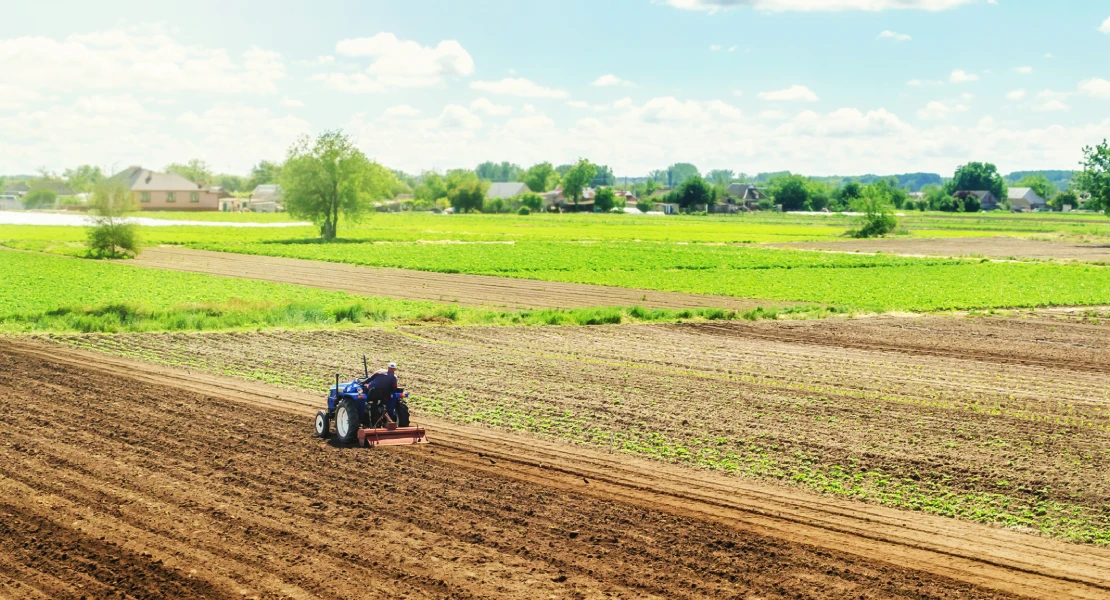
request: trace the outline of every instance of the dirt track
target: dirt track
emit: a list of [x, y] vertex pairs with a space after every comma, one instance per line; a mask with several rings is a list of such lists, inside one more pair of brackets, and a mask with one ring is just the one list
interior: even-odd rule
[[[403, 584], [413, 597], [593, 597], [609, 594], [628, 597], [794, 597], [980, 597], [1009, 592], [1036, 597], [1105, 597], [1110, 594], [1110, 552], [944, 518], [816, 497], [807, 493], [511, 434], [432, 421], [433, 447], [380, 453], [323, 446], [307, 437], [313, 395], [59, 347], [20, 342], [0, 346], [0, 470], [1, 495], [6, 535], [21, 545], [0, 550], [1, 596], [62, 597], [122, 588], [133, 595], [232, 596], [239, 594], [284, 597], [388, 595]], [[172, 343], [184, 358], [190, 341], [209, 336], [178, 336]], [[367, 537], [372, 529], [381, 533], [385, 552]], [[621, 328], [581, 329], [605, 335]], [[91, 426], [57, 427], [62, 420]], [[334, 499], [358, 498], [344, 507]], [[72, 409], [60, 402], [73, 394]], [[74, 376], [83, 385], [71, 392]], [[85, 570], [66, 571], [75, 562]]]
[[739, 310], [802, 304], [721, 296], [691, 294], [463, 274], [450, 274], [387, 268], [374, 268], [319, 261], [215, 252], [174, 247], [147, 248], [137, 259], [124, 263], [141, 266], [294, 284], [365, 295], [456, 303], [471, 306], [500, 306], [518, 308], [564, 308], [614, 306], [639, 306], [647, 308], [721, 308]]
[[771, 247], [869, 253], [880, 252], [916, 256], [936, 256], [940, 257], [979, 256], [995, 258], [1048, 259], [1100, 262], [1110, 262], [1110, 246], [1102, 244], [1038, 241], [1006, 237], [986, 237], [984, 238], [882, 239], [839, 241], [778, 243], [765, 245]]

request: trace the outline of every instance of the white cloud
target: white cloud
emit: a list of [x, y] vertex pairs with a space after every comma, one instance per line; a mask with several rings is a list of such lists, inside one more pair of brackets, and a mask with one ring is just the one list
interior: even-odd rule
[[470, 107], [471, 111], [488, 116], [503, 116], [513, 113], [513, 108], [510, 106], [496, 104], [486, 98], [482, 97], [471, 102]]
[[759, 113], [759, 118], [763, 120], [774, 121], [779, 121], [787, 119], [790, 116], [784, 111], [776, 109], [768, 109]]
[[944, 81], [932, 80], [927, 80], [913, 79], [909, 81], [908, 80], [907, 85], [911, 87], [936, 86], [940, 86], [944, 84]]
[[1006, 98], [1013, 101], [1021, 101], [1025, 96], [1027, 92], [1023, 89], [1018, 89], [1010, 91], [1006, 94]]
[[314, 59], [308, 60], [300, 60], [294, 61], [294, 65], [311, 67], [318, 66], [323, 66], [332, 64], [336, 61], [333, 56], [327, 55], [325, 56], [319, 56]]
[[394, 118], [403, 119], [407, 119], [419, 117], [422, 113], [419, 109], [406, 104], [397, 105], [387, 108], [382, 114], [382, 119]]
[[944, 120], [954, 113], [968, 111], [968, 106], [956, 103], [947, 103], [939, 101], [931, 101], [922, 109], [917, 112], [918, 118], [922, 120]]
[[716, 44], [711, 44], [709, 47], [710, 51], [717, 52], [721, 51], [724, 49], [722, 45]]
[[276, 93], [276, 83], [287, 75], [279, 53], [252, 47], [234, 60], [224, 49], [193, 45], [178, 40], [156, 25], [147, 25], [140, 28], [118, 28], [83, 34], [74, 34], [62, 39], [39, 36], [29, 36], [0, 40], [0, 72], [5, 84], [39, 92], [78, 91], [117, 89], [153, 91], [162, 93], [185, 92], [224, 93]]
[[1049, 59], [1055, 58], [1053, 54], [1051, 53], [1046, 53], [1044, 56], [1044, 58]]
[[632, 82], [620, 78], [612, 74], [606, 74], [599, 77], [589, 84], [592, 86], [599, 87], [606, 87], [621, 86], [625, 87], [632, 86]]
[[1042, 99], [1063, 100], [1068, 98], [1071, 94], [1067, 92], [1060, 92], [1048, 89], [1045, 89], [1037, 94], [1037, 98]]
[[300, 100], [287, 97], [284, 97], [281, 103], [283, 107], [296, 108], [303, 107], [304, 103]]
[[0, 82], [0, 110], [10, 110], [22, 108], [32, 101], [38, 100], [41, 96], [33, 90]]
[[1065, 111], [1071, 109], [1068, 105], [1061, 101], [1056, 99], [1051, 99], [1034, 106], [1034, 110], [1046, 112]]
[[1099, 78], [1095, 78], [1083, 81], [1079, 85], [1079, 90], [1089, 96], [1102, 99], [1110, 99], [1110, 81]]
[[979, 79], [978, 75], [972, 74], [960, 69], [956, 69], [951, 74], [949, 80], [952, 83], [958, 83], [973, 82]]
[[743, 91], [739, 89], [737, 89], [732, 91], [732, 95], [736, 97], [742, 97], [743, 95]]
[[1110, 17], [1108, 17], [1101, 25], [1098, 30], [1103, 33], [1110, 34]]
[[604, 104], [592, 104], [582, 101], [573, 100], [567, 102], [567, 105], [573, 108], [584, 110], [588, 110], [596, 112], [603, 112], [609, 110], [609, 106]]
[[812, 91], [808, 87], [796, 84], [788, 88], [774, 91], [762, 92], [758, 94], [761, 99], [772, 101], [798, 101], [815, 102], [819, 100], [818, 96]]
[[798, 134], [826, 137], [868, 137], [889, 135], [907, 131], [912, 128], [884, 109], [873, 110], [866, 113], [854, 108], [843, 108], [824, 115], [809, 111], [802, 112], [788, 123], [779, 128], [778, 132], [785, 135]]
[[470, 55], [456, 40], [444, 40], [434, 47], [427, 47], [411, 40], [401, 40], [391, 33], [383, 32], [371, 37], [340, 40], [336, 46], [336, 52], [343, 56], [355, 58], [369, 58], [371, 62], [363, 71], [355, 73], [334, 72], [320, 73], [313, 76], [313, 80], [323, 82], [336, 90], [354, 93], [374, 93], [396, 88], [416, 88], [440, 85], [448, 78], [470, 76], [474, 71], [474, 62]]
[[966, 92], [961, 94], [961, 99], [965, 101], [969, 101], [974, 99], [975, 98], [975, 94], [968, 92]]
[[1033, 73], [1033, 68], [1030, 66], [1022, 66], [1020, 67], [1016, 67], [1012, 70], [1016, 73], [1025, 75]]
[[665, 4], [681, 9], [703, 11], [711, 14], [721, 11], [744, 7], [773, 12], [800, 11], [804, 12], [815, 11], [833, 12], [855, 10], [874, 12], [895, 9], [911, 9], [931, 11], [941, 11], [967, 4], [974, 0], [664, 0]]
[[912, 39], [911, 35], [899, 33], [889, 30], [884, 30], [879, 34], [877, 39], [889, 39], [898, 42], [906, 42]]
[[434, 127], [438, 129], [465, 129], [470, 130], [482, 127], [482, 120], [464, 107], [458, 105], [450, 104], [445, 107], [438, 118], [434, 122]]
[[529, 98], [548, 98], [561, 99], [570, 96], [566, 91], [542, 87], [525, 78], [506, 78], [499, 81], [476, 81], [469, 84], [472, 89], [500, 95], [505, 95]]

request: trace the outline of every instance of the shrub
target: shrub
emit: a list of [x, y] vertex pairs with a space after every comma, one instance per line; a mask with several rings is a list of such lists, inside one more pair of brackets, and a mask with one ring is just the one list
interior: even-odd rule
[[654, 204], [646, 200], [639, 200], [636, 205], [637, 209], [644, 213], [649, 212], [654, 208]]
[[120, 180], [108, 180], [98, 185], [93, 194], [90, 204], [90, 212], [94, 215], [92, 224], [87, 231], [87, 241], [90, 255], [97, 258], [120, 258], [139, 253], [138, 225], [128, 221], [124, 217], [125, 213], [134, 209], [134, 198], [129, 188]]
[[39, 188], [30, 191], [23, 197], [22, 202], [25, 208], [30, 209], [42, 208], [54, 205], [58, 195], [52, 190], [44, 188]]
[[531, 211], [536, 212], [541, 211], [543, 207], [543, 197], [533, 192], [528, 192], [521, 195], [519, 199], [522, 206], [527, 208]]
[[612, 188], [602, 188], [597, 190], [595, 197], [595, 208], [601, 212], [609, 212], [616, 206], [617, 202], [615, 194]]
[[522, 206], [517, 212], [518, 215], [525, 216], [530, 215], [532, 211], [531, 210], [528, 206]]
[[774, 206], [774, 202], [769, 198], [763, 198], [758, 201], [758, 206], [760, 210], [773, 210]]
[[889, 191], [883, 187], [877, 186], [868, 186], [860, 199], [855, 202], [854, 208], [858, 211], [863, 213], [858, 223], [859, 227], [848, 232], [851, 237], [860, 238], [880, 237], [894, 231], [897, 227], [897, 220], [894, 216], [890, 202], [891, 197]]

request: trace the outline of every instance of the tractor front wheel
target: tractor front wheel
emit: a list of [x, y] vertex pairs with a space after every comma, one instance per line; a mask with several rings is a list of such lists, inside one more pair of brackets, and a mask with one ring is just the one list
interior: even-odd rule
[[327, 412], [324, 409], [317, 412], [315, 419], [315, 435], [319, 438], [327, 438], [330, 424]]
[[337, 439], [340, 443], [349, 444], [354, 442], [357, 438], [357, 434], [359, 427], [359, 411], [357, 406], [352, 400], [343, 399], [336, 408], [335, 417], [335, 423]]

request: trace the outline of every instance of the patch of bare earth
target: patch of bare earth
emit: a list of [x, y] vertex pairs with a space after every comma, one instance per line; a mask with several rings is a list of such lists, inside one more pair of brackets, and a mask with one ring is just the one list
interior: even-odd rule
[[[7, 598], [396, 598], [751, 598], [993, 598], [1011, 595], [981, 585], [1046, 596], [1095, 597], [1097, 586], [1052, 574], [1061, 559], [1045, 549], [1034, 572], [844, 534], [833, 528], [784, 527], [778, 536], [757, 532], [758, 512], [731, 511], [728, 495], [700, 504], [694, 497], [709, 484], [691, 479], [683, 492], [662, 481], [658, 492], [626, 483], [634, 470], [602, 472], [587, 452], [580, 460], [526, 442], [514, 453], [509, 439], [449, 430], [431, 446], [383, 450], [343, 448], [310, 438], [305, 407], [259, 385], [237, 387], [220, 379], [94, 360], [66, 349], [0, 344], [0, 596]], [[790, 539], [811, 530], [814, 544]], [[969, 544], [1000, 543], [989, 533]], [[1009, 547], [1001, 563], [1017, 560]], [[958, 573], [976, 584], [937, 573]]]
[[876, 239], [841, 241], [799, 242], [764, 244], [769, 247], [845, 252], [873, 253], [878, 252], [915, 256], [958, 257], [964, 256], [987, 257], [999, 259], [1050, 259], [1110, 263], [1110, 245], [1094, 243], [1043, 241], [1004, 237], [985, 237], [981, 238], [889, 239]]

